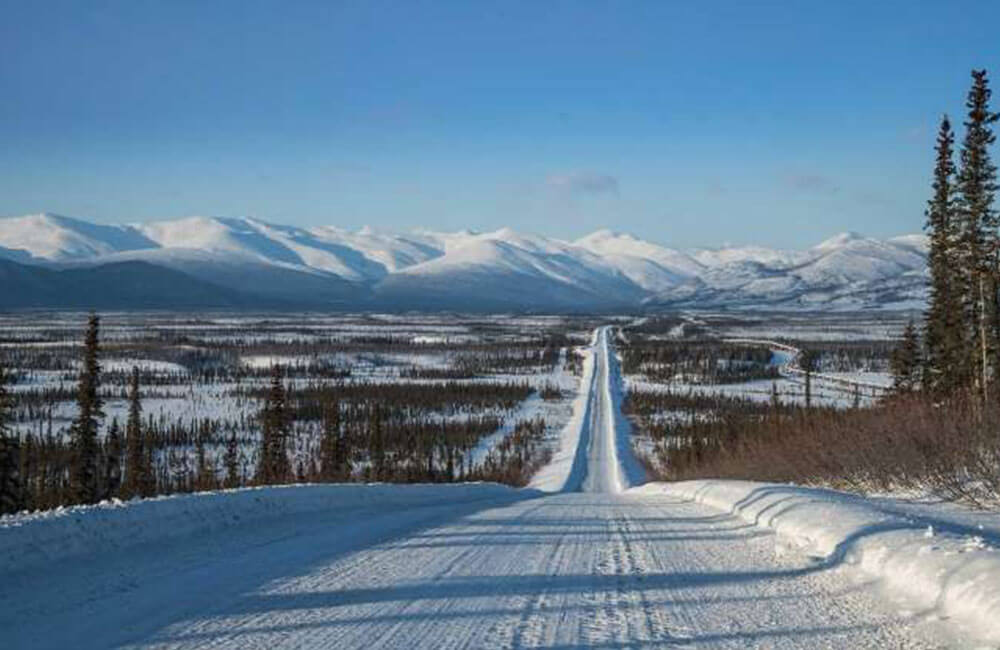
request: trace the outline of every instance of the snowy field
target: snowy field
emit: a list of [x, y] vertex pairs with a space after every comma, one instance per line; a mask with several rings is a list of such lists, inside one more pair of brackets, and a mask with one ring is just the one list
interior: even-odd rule
[[[293, 400], [300, 391], [336, 393], [357, 386], [471, 385], [525, 385], [528, 396], [518, 404], [468, 408], [459, 400], [435, 409], [410, 410], [412, 422], [459, 421], [471, 416], [498, 418], [498, 427], [485, 435], [466, 453], [465, 464], [473, 468], [520, 422], [544, 420], [549, 445], [568, 418], [579, 381], [568, 366], [590, 337], [591, 323], [586, 319], [540, 316], [478, 316], [263, 314], [259, 316], [102, 313], [101, 352], [103, 411], [102, 436], [115, 420], [122, 427], [128, 415], [127, 378], [135, 367], [141, 373], [143, 418], [161, 430], [209, 428], [239, 437], [243, 467], [252, 467], [258, 429], [256, 420], [273, 365], [280, 366]], [[76, 410], [75, 399], [86, 314], [0, 315], [0, 360], [14, 379], [10, 389], [18, 398], [11, 427], [20, 434], [65, 440]], [[295, 421], [297, 461], [318, 445], [320, 422], [307, 419]], [[209, 462], [221, 473], [224, 438], [219, 434], [207, 439]], [[172, 450], [171, 463], [194, 462], [194, 447], [187, 445]], [[537, 358], [549, 351], [552, 356], [543, 362]]]
[[[636, 389], [737, 397], [763, 402], [773, 399], [775, 393], [782, 402], [800, 404], [805, 402], [805, 380], [798, 366], [798, 353], [807, 349], [820, 352], [820, 365], [811, 377], [811, 404], [841, 408], [871, 404], [891, 386], [887, 355], [909, 318], [910, 314], [813, 314], [806, 316], [792, 314], [740, 315], [701, 313], [683, 313], [664, 320], [658, 329], [652, 328], [650, 318], [634, 321], [632, 337], [650, 341], [665, 340], [680, 342], [705, 338], [768, 351], [777, 376], [773, 378], [717, 384], [691, 381], [689, 377], [679, 376], [666, 380], [652, 380], [641, 373], [626, 374], [627, 385]], [[856, 354], [846, 359], [841, 349], [867, 345], [881, 349], [879, 354]], [[630, 330], [626, 327], [624, 337], [628, 339]]]

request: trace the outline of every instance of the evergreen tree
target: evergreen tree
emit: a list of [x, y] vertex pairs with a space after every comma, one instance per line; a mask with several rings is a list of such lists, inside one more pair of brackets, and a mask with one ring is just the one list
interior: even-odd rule
[[1000, 251], [997, 229], [998, 224], [993, 202], [996, 189], [996, 168], [990, 159], [989, 148], [995, 139], [991, 126], [999, 116], [989, 110], [990, 91], [985, 70], [973, 70], [973, 82], [966, 101], [968, 112], [956, 183], [959, 251], [958, 262], [962, 301], [962, 314], [970, 331], [972, 380], [984, 400], [988, 398], [988, 388], [997, 352], [997, 256]]
[[373, 473], [373, 477], [375, 481], [382, 481], [386, 480], [386, 458], [384, 434], [382, 428], [382, 419], [381, 410], [378, 404], [374, 403], [371, 408], [369, 434], [370, 432], [370, 453], [371, 469]]
[[118, 420], [114, 418], [108, 430], [105, 443], [105, 462], [104, 497], [117, 496], [121, 487], [122, 472], [121, 467], [123, 453], [122, 440]]
[[19, 470], [22, 462], [18, 439], [9, 429], [8, 424], [9, 398], [7, 386], [7, 376], [4, 368], [0, 365], [0, 514], [15, 512], [21, 509], [23, 505], [21, 480], [19, 474]]
[[[43, 504], [43, 500], [48, 497], [45, 493], [48, 487], [47, 480], [47, 459], [43, 458], [38, 459], [38, 475], [34, 477], [35, 446], [29, 434], [20, 444], [19, 474], [20, 484], [20, 501], [18, 505], [20, 509], [35, 509]], [[45, 507], [51, 504], [45, 501]], [[51, 434], [48, 439], [51, 440]]]
[[324, 414], [324, 429], [320, 447], [320, 479], [325, 482], [339, 482], [344, 481], [349, 477], [351, 472], [349, 455], [345, 438], [341, 429], [341, 420], [340, 407], [338, 401], [334, 399], [326, 408]]
[[804, 372], [805, 408], [810, 408], [812, 404], [812, 376], [818, 364], [818, 358], [817, 354], [810, 350], [802, 350], [799, 355], [798, 362], [799, 366]]
[[924, 340], [926, 352], [922, 382], [926, 390], [943, 393], [950, 392], [969, 383], [967, 347], [961, 316], [959, 286], [955, 279], [957, 264], [956, 247], [958, 236], [954, 200], [954, 174], [953, 149], [954, 137], [949, 120], [946, 115], [942, 120], [937, 139], [932, 198], [928, 202], [925, 228], [929, 234], [928, 267], [931, 275], [928, 307], [925, 317]]
[[288, 419], [285, 388], [283, 383], [281, 367], [275, 364], [272, 368], [271, 387], [260, 416], [261, 424], [261, 440], [259, 464], [257, 470], [257, 481], [261, 484], [276, 484], [289, 483], [292, 477], [288, 453], [288, 441], [290, 437], [290, 427]]
[[166, 486], [166, 480], [162, 477], [158, 467], [154, 449], [152, 444], [146, 438], [145, 451], [145, 456], [144, 473], [142, 487], [142, 496], [154, 496], [158, 494], [161, 485]]
[[920, 380], [921, 357], [920, 352], [920, 343], [916, 327], [911, 319], [905, 328], [900, 342], [890, 357], [890, 368], [893, 378], [893, 387], [895, 392], [900, 393], [910, 392], [918, 387]]
[[239, 448], [235, 429], [231, 434], [228, 440], [224, 457], [224, 463], [226, 471], [226, 476], [224, 486], [229, 489], [233, 489], [240, 486], [239, 462]]
[[95, 314], [91, 314], [86, 332], [83, 365], [80, 376], [77, 394], [78, 415], [71, 428], [73, 452], [69, 485], [72, 501], [79, 503], [96, 503], [100, 494], [98, 474], [98, 437], [99, 421], [103, 416], [103, 403], [98, 394], [100, 366], [98, 358], [99, 352], [99, 317]]
[[146, 450], [144, 449], [141, 416], [140, 377], [138, 367], [133, 367], [130, 379], [129, 396], [129, 410], [126, 425], [125, 479], [123, 489], [123, 497], [132, 498], [139, 496], [150, 496], [151, 469], [148, 465]]

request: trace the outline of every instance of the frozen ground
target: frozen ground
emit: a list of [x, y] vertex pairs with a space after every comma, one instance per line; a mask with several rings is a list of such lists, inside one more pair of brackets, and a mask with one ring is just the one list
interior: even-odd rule
[[[0, 534], [0, 626], [6, 648], [651, 648], [655, 647], [922, 648], [972, 645], [974, 633], [988, 635], [1000, 613], [996, 560], [988, 539], [969, 545], [959, 534], [926, 532], [927, 523], [886, 514], [867, 501], [799, 488], [728, 483], [713, 486], [650, 484], [642, 486], [620, 410], [622, 383], [605, 329], [595, 336], [572, 419], [563, 431], [563, 445], [536, 488], [518, 491], [491, 485], [443, 486], [307, 486], [185, 496], [117, 506], [109, 505], [4, 519]], [[906, 574], [891, 580], [878, 560], [881, 545], [910, 567], [930, 567], [913, 601], [897, 599], [907, 586]], [[935, 570], [949, 562], [949, 576], [978, 569], [979, 581], [962, 579], [957, 606]], [[941, 603], [923, 601], [936, 586], [941, 588]], [[984, 625], [968, 623], [972, 611]]]

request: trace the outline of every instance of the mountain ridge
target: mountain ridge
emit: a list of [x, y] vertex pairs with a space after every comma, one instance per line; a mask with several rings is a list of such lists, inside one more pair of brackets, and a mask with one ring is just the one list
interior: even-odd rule
[[[919, 303], [925, 296], [926, 237], [917, 233], [879, 240], [851, 232], [839, 233], [806, 250], [786, 250], [753, 245], [681, 250], [605, 228], [571, 241], [501, 228], [490, 232], [417, 230], [401, 234], [367, 227], [354, 231], [332, 226], [300, 227], [276, 224], [249, 217], [228, 218], [199, 216], [121, 225], [105, 225], [59, 215], [43, 213], [0, 219], [0, 259], [26, 266], [71, 271], [99, 268], [110, 264], [141, 263], [147, 276], [157, 268], [234, 295], [236, 304], [291, 304], [340, 309], [428, 309], [589, 311], [607, 309], [691, 307], [881, 309]], [[57, 290], [52, 290], [49, 307], [63, 307]]]

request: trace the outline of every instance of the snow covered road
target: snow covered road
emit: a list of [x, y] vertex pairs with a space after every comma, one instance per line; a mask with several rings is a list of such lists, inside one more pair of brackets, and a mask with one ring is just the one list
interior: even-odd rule
[[606, 494], [575, 493], [549, 497], [483, 511], [448, 523], [413, 532], [331, 561], [314, 563], [299, 574], [287, 576], [196, 613], [192, 613], [134, 642], [141, 647], [513, 648], [642, 647], [701, 644], [713, 647], [773, 646], [778, 647], [922, 647], [907, 640], [906, 629], [865, 589], [800, 558], [776, 558], [770, 536], [743, 522], [691, 504], [668, 499], [632, 499]]
[[644, 648], [648, 647], [909, 648], [940, 647], [940, 629], [924, 615], [904, 614], [849, 565], [811, 557], [780, 542], [772, 533], [738, 517], [675, 495], [624, 489], [641, 481], [641, 470], [629, 451], [627, 422], [620, 413], [621, 381], [608, 330], [598, 331], [585, 374], [578, 416], [564, 434], [578, 443], [560, 492], [516, 491], [490, 486], [440, 486], [441, 495], [458, 487], [454, 503], [438, 497], [422, 506], [404, 502], [289, 517], [258, 525], [239, 526], [152, 547], [113, 549], [88, 561], [69, 558], [43, 568], [6, 577], [0, 585], [0, 628], [4, 647], [271, 648]]

